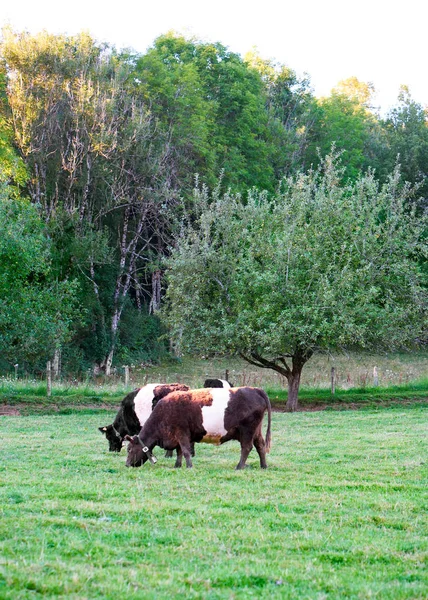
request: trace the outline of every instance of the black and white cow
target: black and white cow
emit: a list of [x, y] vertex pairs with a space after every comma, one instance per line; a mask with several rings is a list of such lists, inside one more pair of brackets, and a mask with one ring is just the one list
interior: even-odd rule
[[223, 388], [227, 389], [233, 387], [231, 383], [226, 380], [216, 379], [206, 379], [204, 383], [204, 388]]
[[[271, 443], [271, 405], [268, 397], [262, 389], [249, 387], [224, 389], [217, 388], [171, 392], [157, 403], [138, 435], [124, 437], [129, 442], [126, 466], [139, 467], [148, 460], [155, 462], [152, 451], [156, 445], [167, 450], [177, 450], [177, 460], [175, 466], [180, 468], [184, 454], [187, 467], [192, 467], [191, 446], [192, 442], [202, 442], [222, 444], [230, 440], [238, 440], [241, 445], [241, 458], [236, 468], [241, 469], [245, 467], [246, 460], [254, 444], [259, 455], [261, 468], [266, 468], [266, 451], [269, 451]], [[269, 415], [265, 441], [262, 435], [262, 425], [265, 412]]]
[[106, 436], [109, 446], [110, 451], [120, 452], [126, 435], [135, 435], [140, 431], [142, 426], [150, 415], [154, 407], [159, 400], [170, 392], [179, 390], [184, 391], [189, 390], [188, 386], [178, 383], [169, 384], [161, 383], [153, 383], [134, 390], [127, 395], [122, 401], [117, 414], [112, 424], [103, 427], [99, 427], [99, 431]]

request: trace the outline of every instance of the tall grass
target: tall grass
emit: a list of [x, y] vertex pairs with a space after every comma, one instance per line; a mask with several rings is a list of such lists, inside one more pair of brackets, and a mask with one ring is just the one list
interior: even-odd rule
[[[299, 396], [301, 400], [308, 399], [320, 400], [353, 401], [363, 397], [400, 396], [404, 398], [428, 396], [428, 352], [410, 355], [397, 355], [385, 357], [364, 355], [337, 356], [333, 357], [316, 356], [305, 365]], [[119, 402], [121, 398], [132, 389], [143, 385], [148, 382], [178, 381], [186, 384], [193, 388], [203, 387], [204, 379], [214, 377], [225, 378], [227, 374], [230, 381], [236, 386], [247, 385], [263, 387], [273, 399], [284, 401], [287, 397], [287, 383], [285, 378], [268, 369], [257, 369], [240, 360], [239, 359], [186, 359], [169, 362], [159, 366], [131, 367], [131, 377], [127, 387], [120, 372], [109, 378], [103, 376], [82, 381], [74, 379], [55, 381], [52, 390], [52, 402], [66, 398], [71, 402], [95, 401]], [[3, 402], [20, 399], [27, 402], [37, 401], [46, 396], [46, 382], [39, 380], [26, 378], [20, 379], [0, 377], [0, 396]], [[334, 364], [336, 379], [336, 395], [331, 397], [331, 368]], [[377, 366], [378, 386], [373, 385], [373, 368], [368, 365]], [[371, 368], [371, 377], [367, 376]]]
[[[335, 367], [336, 387], [343, 390], [353, 388], [367, 388], [373, 386], [373, 368], [377, 367], [378, 387], [402, 386], [415, 381], [428, 380], [428, 352], [382, 355], [358, 354], [316, 355], [310, 359], [303, 369], [301, 385], [303, 389], [326, 389], [331, 387], [331, 368]], [[251, 385], [276, 389], [287, 388], [287, 381], [283, 376], [269, 369], [259, 369], [239, 359], [234, 358], [208, 359], [183, 358], [182, 360], [173, 361], [159, 366], [147, 366], [143, 369], [133, 368], [132, 374], [136, 381], [140, 381], [145, 377], [152, 381], [162, 381], [166, 378], [188, 382], [193, 387], [201, 387], [205, 378], [214, 377], [225, 378], [226, 370], [233, 385]]]
[[[114, 397], [125, 394], [129, 391], [129, 386], [125, 387], [124, 381], [118, 380], [97, 382], [82, 382], [75, 380], [69, 382], [68, 381], [55, 381], [52, 387], [52, 396], [73, 398], [73, 396], [86, 397]], [[17, 379], [9, 377], [0, 377], [0, 395], [15, 397], [23, 397], [30, 396], [41, 397], [46, 396], [47, 390], [47, 385], [45, 381], [32, 378], [27, 378]]]

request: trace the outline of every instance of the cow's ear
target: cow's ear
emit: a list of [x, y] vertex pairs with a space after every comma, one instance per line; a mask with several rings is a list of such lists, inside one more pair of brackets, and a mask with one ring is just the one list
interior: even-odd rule
[[124, 441], [133, 442], [133, 437], [131, 437], [131, 436], [127, 434], [126, 436], [125, 434]]
[[100, 427], [98, 428], [101, 433], [106, 435], [107, 429], [107, 427]]

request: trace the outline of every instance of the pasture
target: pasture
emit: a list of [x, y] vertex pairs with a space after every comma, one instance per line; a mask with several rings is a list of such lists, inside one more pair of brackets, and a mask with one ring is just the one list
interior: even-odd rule
[[193, 469], [176, 470], [160, 449], [154, 450], [159, 463], [136, 469], [125, 469], [125, 452], [111, 454], [96, 427], [112, 420], [114, 413], [105, 411], [19, 417], [0, 417], [0, 597], [4, 599], [63, 598], [79, 600], [97, 598], [156, 599], [193, 598], [204, 599], [289, 598], [310, 599], [345, 598], [420, 599], [428, 597], [427, 563], [427, 412], [422, 407], [334, 412], [330, 411], [273, 415], [273, 445], [266, 472], [259, 469], [256, 451], [252, 450], [245, 471], [234, 471], [239, 455], [239, 443], [230, 442], [221, 447], [197, 444]]

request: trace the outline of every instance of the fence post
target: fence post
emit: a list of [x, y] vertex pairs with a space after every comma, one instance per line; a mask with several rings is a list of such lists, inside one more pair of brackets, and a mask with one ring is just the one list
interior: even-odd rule
[[373, 383], [374, 387], [377, 387], [378, 385], [378, 373], [376, 365], [373, 369]]
[[52, 366], [53, 378], [57, 380], [60, 376], [61, 368], [61, 350], [57, 347], [54, 352], [54, 356]]
[[49, 361], [48, 360], [46, 369], [47, 379], [47, 397], [50, 397], [52, 392], [52, 376], [51, 361]]
[[229, 371], [230, 370], [226, 369], [225, 374], [225, 380], [228, 381], [229, 379]]
[[124, 366], [125, 378], [125, 386], [126, 388], [129, 384], [129, 366], [127, 365]]
[[334, 395], [335, 393], [335, 367], [332, 367], [331, 370], [331, 394]]
[[15, 379], [18, 379], [18, 370], [19, 364], [17, 363], [18, 364], [14, 364], [15, 372]]

